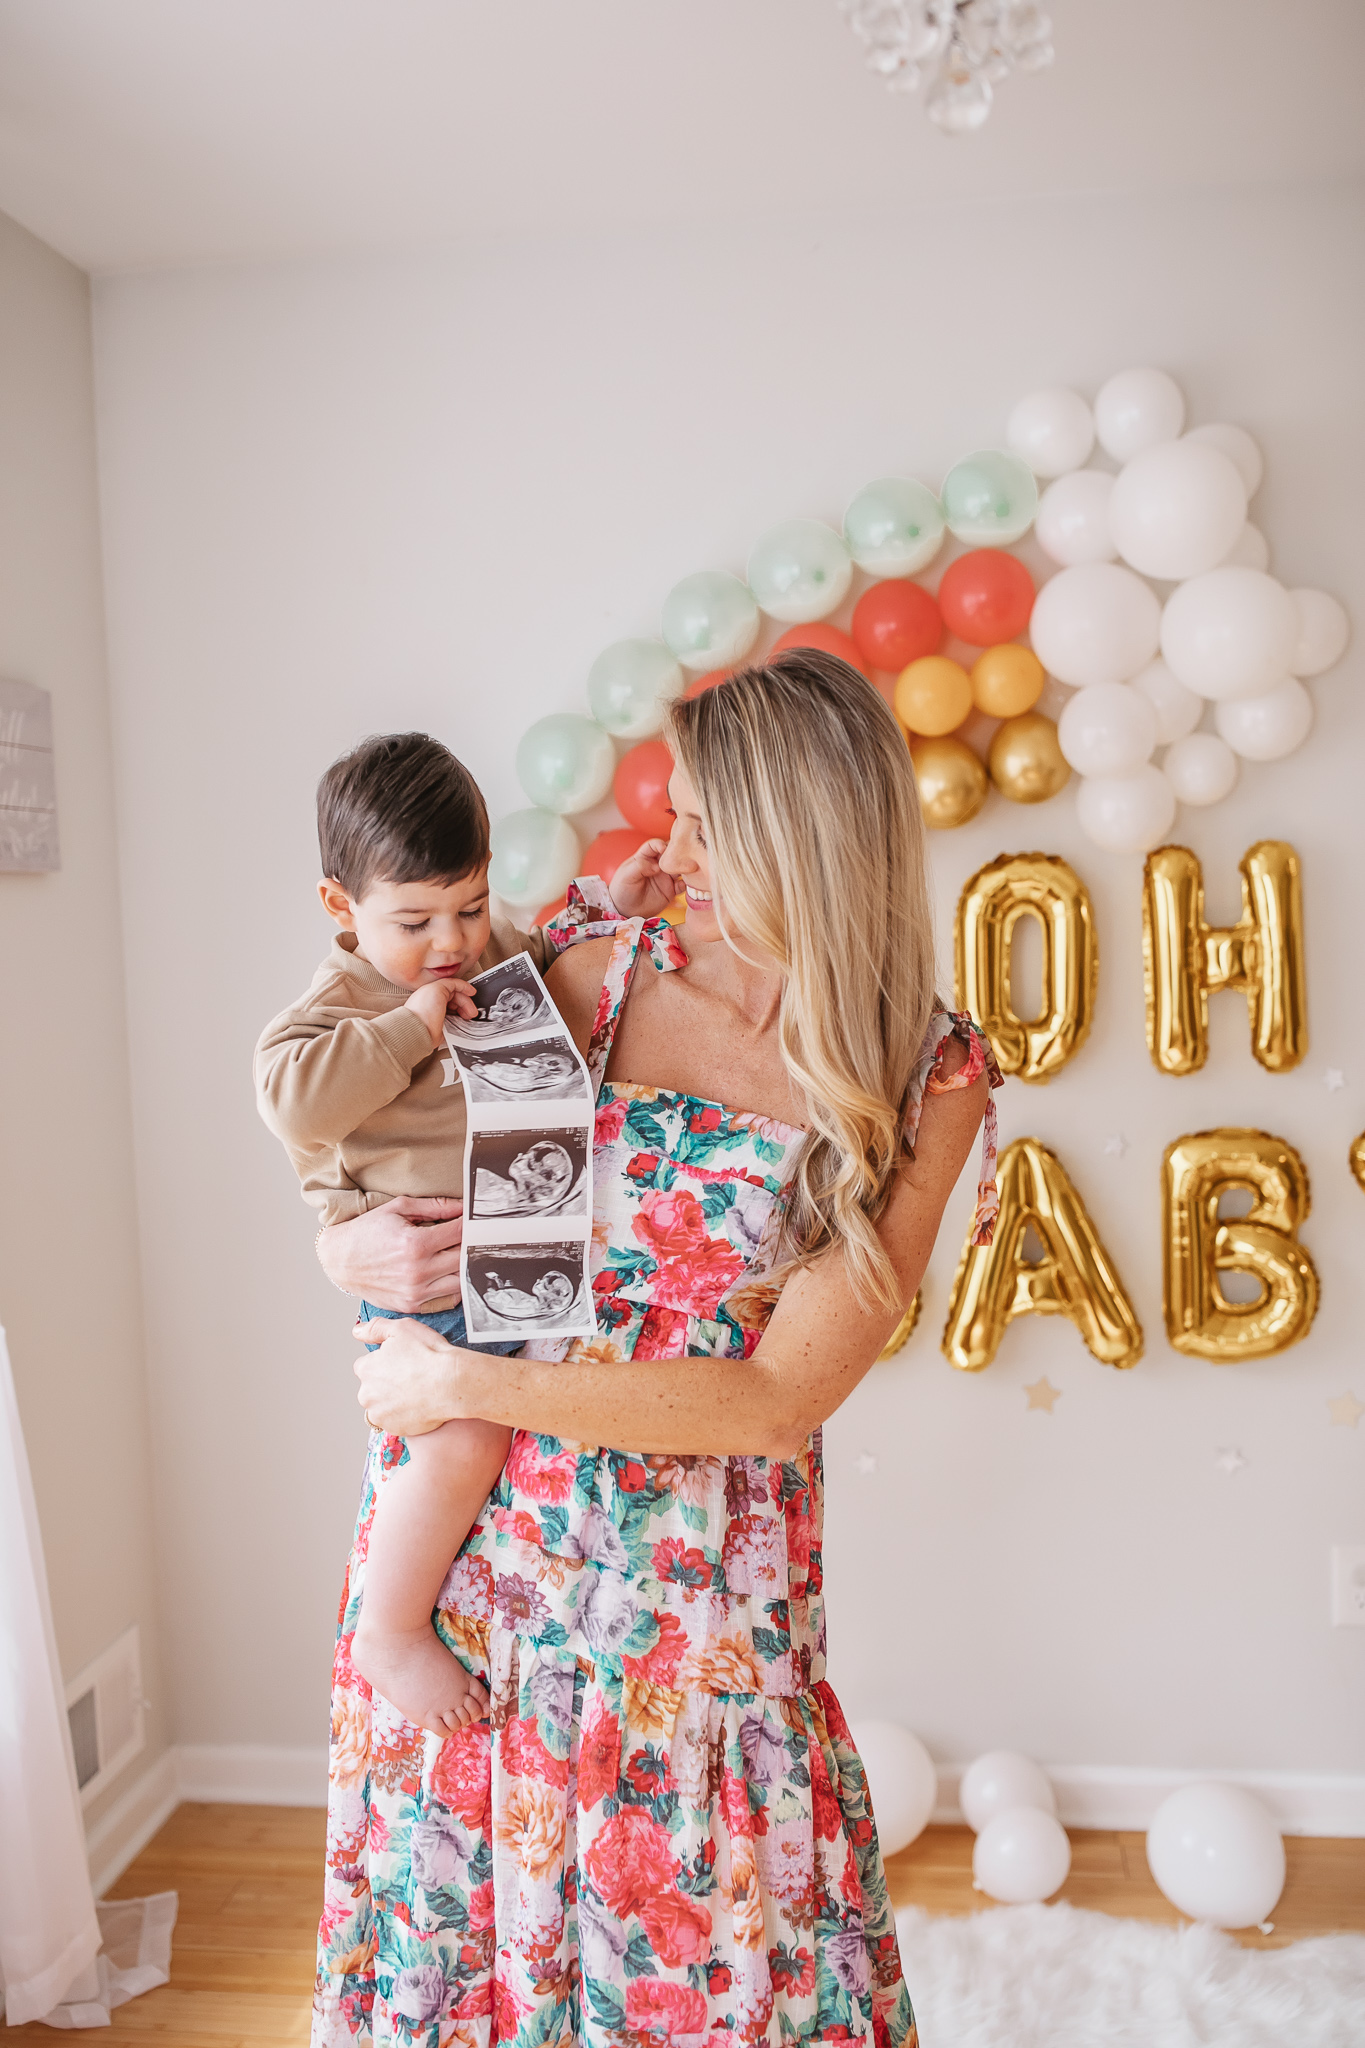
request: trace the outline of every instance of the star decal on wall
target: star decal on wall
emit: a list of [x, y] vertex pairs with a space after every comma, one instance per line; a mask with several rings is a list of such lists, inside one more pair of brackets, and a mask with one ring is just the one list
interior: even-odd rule
[[1218, 1469], [1231, 1476], [1247, 1466], [1249, 1461], [1237, 1447], [1225, 1447], [1219, 1450], [1214, 1462]]
[[1354, 1428], [1365, 1413], [1365, 1404], [1358, 1400], [1352, 1391], [1348, 1390], [1338, 1397], [1328, 1398], [1327, 1403], [1332, 1424]]
[[1330, 1094], [1340, 1091], [1345, 1085], [1345, 1076], [1342, 1070], [1334, 1068], [1328, 1068], [1325, 1072], [1323, 1078], [1325, 1087]]
[[1051, 1413], [1056, 1402], [1061, 1396], [1062, 1390], [1052, 1387], [1044, 1375], [1037, 1383], [1026, 1385], [1027, 1407], [1030, 1411], [1036, 1409]]
[[870, 1476], [876, 1473], [877, 1467], [877, 1457], [865, 1451], [858, 1455], [855, 1462], [857, 1472], [862, 1476]]

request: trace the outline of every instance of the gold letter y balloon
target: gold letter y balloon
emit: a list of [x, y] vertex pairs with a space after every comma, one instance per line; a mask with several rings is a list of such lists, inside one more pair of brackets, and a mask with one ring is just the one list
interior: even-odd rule
[[[1308, 1178], [1300, 1155], [1285, 1141], [1257, 1130], [1226, 1128], [1183, 1137], [1166, 1149], [1163, 1170], [1164, 1304], [1169, 1341], [1175, 1350], [1221, 1363], [1273, 1355], [1306, 1335], [1319, 1302], [1316, 1268], [1295, 1234], [1310, 1210]], [[1219, 1274], [1227, 1272], [1250, 1273], [1260, 1284], [1259, 1298], [1250, 1302], [1228, 1301], [1219, 1284]], [[1253, 1205], [1244, 1217], [1219, 1220], [1219, 1199], [1229, 1188], [1249, 1191]]]
[[[1023, 1313], [1063, 1314], [1070, 1319], [1097, 1360], [1118, 1367], [1131, 1367], [1142, 1354], [1142, 1330], [1120, 1278], [1075, 1189], [1056, 1155], [1033, 1137], [1013, 1141], [1000, 1157], [998, 1172], [1000, 1210], [991, 1245], [966, 1245], [956, 1274], [941, 1348], [955, 1368], [974, 1371], [991, 1364], [1009, 1320]], [[1023, 1239], [1030, 1224], [1043, 1244], [1043, 1259], [1033, 1264], [1023, 1257]]]

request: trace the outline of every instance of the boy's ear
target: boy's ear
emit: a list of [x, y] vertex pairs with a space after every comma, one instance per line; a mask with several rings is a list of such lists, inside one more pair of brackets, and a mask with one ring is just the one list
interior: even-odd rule
[[348, 894], [334, 878], [327, 877], [319, 881], [318, 890], [321, 902], [328, 917], [343, 930], [351, 931], [355, 929], [354, 907]]

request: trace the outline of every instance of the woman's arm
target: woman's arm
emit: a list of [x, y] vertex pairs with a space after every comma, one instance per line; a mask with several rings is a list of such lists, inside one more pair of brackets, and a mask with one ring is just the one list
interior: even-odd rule
[[[647, 1452], [788, 1457], [844, 1401], [876, 1359], [903, 1312], [858, 1297], [837, 1254], [791, 1276], [756, 1352], [747, 1360], [696, 1358], [553, 1366], [519, 1358], [493, 1359], [451, 1347], [420, 1324], [365, 1324], [363, 1338], [382, 1347], [357, 1363], [361, 1404], [378, 1427], [415, 1435], [451, 1418], [472, 1416], [574, 1441], [610, 1444]], [[901, 1303], [909, 1301], [923, 1276], [947, 1201], [967, 1158], [984, 1111], [988, 1085], [983, 1077], [967, 1089], [926, 1097], [914, 1161], [907, 1162], [878, 1230], [897, 1275]]]

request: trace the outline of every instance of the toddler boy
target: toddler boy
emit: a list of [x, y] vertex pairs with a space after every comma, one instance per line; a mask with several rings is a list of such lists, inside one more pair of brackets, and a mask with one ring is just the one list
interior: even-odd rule
[[[490, 915], [487, 876], [490, 854], [487, 814], [479, 788], [447, 748], [425, 734], [371, 737], [328, 769], [317, 790], [322, 904], [340, 930], [306, 993], [268, 1025], [255, 1050], [259, 1113], [282, 1141], [325, 1228], [400, 1196], [448, 1196], [462, 1189], [466, 1117], [464, 1088], [448, 1082], [442, 1055], [446, 1010], [476, 1011], [468, 976], [526, 950], [544, 971], [552, 950], [539, 928], [526, 935]], [[369, 1540], [362, 1607], [351, 1656], [361, 1674], [411, 1721], [444, 1736], [484, 1712], [486, 1693], [435, 1635], [431, 1619], [441, 1583], [508, 1455], [510, 1431], [481, 1421], [461, 1419], [407, 1441], [407, 1458], [380, 1489]], [[451, 1298], [426, 1302], [419, 1317], [457, 1346], [468, 1345], [463, 1308]], [[492, 1342], [468, 1347], [505, 1356], [520, 1345]], [[361, 1303], [361, 1320], [395, 1312]]]

